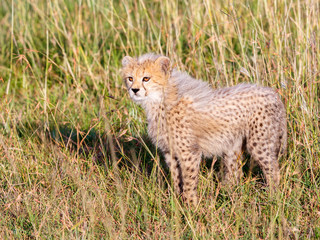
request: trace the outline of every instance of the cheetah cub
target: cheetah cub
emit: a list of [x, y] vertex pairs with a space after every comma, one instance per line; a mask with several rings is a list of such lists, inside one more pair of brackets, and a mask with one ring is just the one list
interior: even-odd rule
[[188, 74], [172, 69], [170, 61], [168, 57], [152, 54], [146, 54], [136, 58], [127, 56], [123, 58], [121, 73], [133, 101], [141, 105], [145, 110], [148, 122], [148, 133], [154, 144], [162, 150], [173, 179], [175, 192], [181, 195], [186, 202], [196, 205], [197, 201], [197, 189], [199, 169], [202, 154], [207, 157], [214, 155], [222, 156], [225, 169], [225, 180], [233, 184], [237, 183], [241, 175], [241, 157], [244, 146], [262, 169], [268, 184], [275, 186], [279, 184], [280, 178], [278, 160], [279, 153], [285, 151], [287, 140], [286, 117], [284, 106], [276, 92], [270, 88], [249, 84], [240, 84], [236, 86], [213, 90], [208, 83], [192, 78]]

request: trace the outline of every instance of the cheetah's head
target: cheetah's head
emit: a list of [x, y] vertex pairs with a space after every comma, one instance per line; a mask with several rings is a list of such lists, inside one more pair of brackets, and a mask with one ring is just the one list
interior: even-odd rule
[[167, 85], [167, 82], [171, 72], [170, 61], [168, 57], [152, 54], [146, 54], [137, 58], [133, 58], [128, 56], [125, 56], [122, 61], [122, 70], [121, 68], [122, 77], [124, 80], [128, 89], [130, 97], [137, 103], [142, 104], [149, 102], [158, 102], [162, 100], [164, 87]]

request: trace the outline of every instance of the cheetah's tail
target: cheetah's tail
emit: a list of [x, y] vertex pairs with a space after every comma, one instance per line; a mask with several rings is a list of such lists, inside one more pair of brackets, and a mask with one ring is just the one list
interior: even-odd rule
[[285, 156], [287, 153], [287, 125], [286, 116], [283, 116], [281, 123], [281, 132], [282, 132], [280, 144], [281, 144], [280, 155], [281, 156]]

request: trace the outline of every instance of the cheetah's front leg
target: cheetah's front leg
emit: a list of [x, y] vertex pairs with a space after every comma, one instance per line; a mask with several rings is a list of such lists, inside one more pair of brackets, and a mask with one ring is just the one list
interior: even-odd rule
[[182, 196], [184, 200], [185, 201], [189, 204], [193, 204], [195, 207], [198, 201], [197, 192], [198, 179], [199, 175], [199, 171], [201, 159], [201, 153], [189, 152], [184, 152], [180, 157], [180, 163], [182, 175], [183, 187], [183, 191]]
[[174, 190], [178, 197], [182, 192], [183, 188], [182, 186], [183, 182], [182, 181], [182, 175], [180, 165], [178, 161], [177, 157], [173, 157], [172, 154], [168, 153], [166, 153], [165, 156], [165, 160], [169, 168], [174, 187]]

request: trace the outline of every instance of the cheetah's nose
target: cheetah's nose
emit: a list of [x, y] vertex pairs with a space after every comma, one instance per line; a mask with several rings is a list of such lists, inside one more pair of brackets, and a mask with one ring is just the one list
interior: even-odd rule
[[133, 88], [131, 89], [135, 94], [140, 90], [138, 88]]

